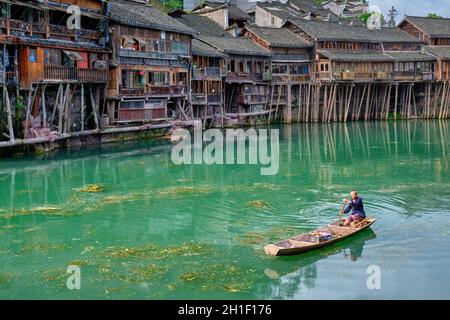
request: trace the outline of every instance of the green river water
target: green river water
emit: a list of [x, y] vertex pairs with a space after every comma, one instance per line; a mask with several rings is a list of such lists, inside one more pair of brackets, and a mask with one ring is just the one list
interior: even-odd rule
[[[339, 124], [307, 124], [277, 127], [280, 131], [280, 170], [276, 176], [260, 176], [260, 167], [247, 165], [213, 165], [175, 166], [170, 156], [172, 146], [169, 142], [157, 141], [118, 144], [79, 150], [63, 151], [50, 155], [0, 159], [0, 298], [11, 299], [335, 299], [371, 299], [450, 298], [450, 150], [450, 121], [410, 121], [406, 122], [375, 122]], [[379, 219], [372, 228], [342, 242], [314, 252], [292, 257], [268, 257], [263, 252], [263, 245], [330, 223], [337, 218], [342, 198], [353, 188], [358, 189], [364, 201], [367, 213]], [[68, 265], [81, 267], [81, 290], [67, 290]], [[377, 265], [381, 272], [381, 289], [372, 291], [367, 288], [367, 267]], [[98, 192], [84, 192], [86, 187], [99, 184]]]

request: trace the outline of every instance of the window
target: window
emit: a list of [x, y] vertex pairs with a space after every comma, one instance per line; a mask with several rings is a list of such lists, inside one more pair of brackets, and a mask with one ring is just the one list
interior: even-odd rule
[[58, 49], [54, 49], [53, 52], [53, 64], [56, 65], [61, 65], [61, 51]]
[[48, 48], [44, 50], [44, 61], [45, 65], [50, 66], [57, 66], [61, 65], [61, 53], [60, 49], [48, 49]]
[[30, 49], [29, 54], [29, 63], [36, 63], [38, 62], [37, 53], [37, 49]]
[[276, 64], [272, 65], [272, 73], [275, 74], [287, 74], [287, 66], [285, 65], [279, 65]]
[[170, 84], [169, 83], [169, 72], [150, 72], [149, 75], [149, 81], [148, 79], [149, 84], [156, 86], [161, 86]]
[[90, 53], [90, 67], [93, 68], [94, 68], [96, 63], [99, 59], [98, 54], [96, 53]]
[[173, 53], [187, 55], [188, 53], [188, 44], [184, 42], [172, 42], [171, 45], [171, 52]]
[[50, 65], [52, 64], [52, 60], [51, 58], [52, 54], [51, 49], [45, 49], [44, 54], [44, 61], [45, 65]]

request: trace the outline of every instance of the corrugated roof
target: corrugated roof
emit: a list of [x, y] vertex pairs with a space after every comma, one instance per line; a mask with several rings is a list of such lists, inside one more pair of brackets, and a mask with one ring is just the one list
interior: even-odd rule
[[395, 61], [404, 62], [416, 62], [431, 61], [435, 61], [436, 59], [435, 57], [425, 52], [417, 51], [392, 51], [390, 52], [385, 52], [386, 54], [395, 59]]
[[446, 18], [432, 18], [412, 16], [405, 16], [404, 20], [408, 21], [413, 24], [422, 31], [431, 37], [450, 37], [450, 19]]
[[187, 34], [193, 34], [194, 32], [192, 29], [174, 19], [156, 8], [149, 5], [129, 1], [113, 0], [109, 4], [109, 17], [113, 20], [120, 23], [133, 26], [169, 31]]
[[387, 62], [394, 61], [394, 59], [386, 54], [382, 52], [366, 51], [356, 51], [334, 50], [317, 50], [317, 52], [326, 57], [330, 59], [335, 61], [356, 62]]
[[251, 32], [266, 42], [269, 46], [274, 47], [306, 48], [312, 47], [312, 43], [309, 43], [300, 38], [294, 33], [287, 29], [283, 28], [271, 28], [261, 27], [252, 24], [245, 27]]
[[444, 60], [450, 60], [450, 46], [425, 46], [426, 50], [437, 57]]
[[370, 42], [403, 42], [420, 43], [421, 41], [399, 28], [370, 29], [365, 26], [349, 26], [334, 22], [316, 21], [294, 18], [289, 18], [289, 21], [307, 33], [314, 38], [320, 41], [347, 41]]
[[228, 56], [227, 55], [221, 52], [220, 52], [213, 47], [199, 40], [194, 38], [192, 41], [192, 54], [194, 55], [206, 57], [220, 58], [224, 58]]
[[198, 35], [198, 39], [212, 46], [221, 52], [228, 54], [241, 55], [262, 56], [266, 57], [270, 57], [271, 53], [247, 38], [241, 37], [226, 37], [208, 36]]

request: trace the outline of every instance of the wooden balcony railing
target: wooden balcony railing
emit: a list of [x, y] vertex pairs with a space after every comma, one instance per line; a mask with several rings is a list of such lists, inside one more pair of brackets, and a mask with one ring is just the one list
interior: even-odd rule
[[396, 80], [415, 80], [416, 78], [416, 73], [413, 71], [396, 71], [398, 72], [393, 72], [393, 79]]
[[194, 93], [193, 95], [192, 93], [191, 100], [192, 104], [201, 105], [205, 105], [207, 102], [207, 98], [206, 94], [200, 93]]
[[309, 81], [311, 77], [310, 76], [309, 74], [272, 74], [272, 78], [273, 82], [283, 83], [292, 82], [302, 82]]
[[182, 96], [187, 95], [187, 86], [183, 85], [161, 85], [157, 86], [151, 85], [136, 85], [132, 87], [129, 87], [125, 85], [120, 85], [119, 90], [121, 95], [134, 96], [142, 96], [146, 95], [161, 96]]
[[167, 118], [166, 109], [164, 108], [126, 108], [118, 110], [118, 121], [148, 121], [162, 119]]
[[228, 72], [226, 77], [228, 81], [253, 81], [254, 79], [253, 74], [251, 73], [244, 73], [232, 72]]
[[218, 104], [222, 103], [222, 98], [220, 94], [209, 94], [199, 93], [195, 93], [193, 94], [192, 95], [191, 100], [193, 104], [204, 105], [208, 103], [209, 104]]
[[163, 86], [158, 86], [148, 85], [147, 88], [147, 94], [152, 95], [170, 95], [171, 93], [171, 88], [169, 85]]
[[28, 33], [30, 32], [32, 28], [30, 23], [19, 20], [10, 19], [9, 22], [10, 20], [9, 24], [10, 30], [19, 31], [23, 32]]
[[[24, 21], [20, 20], [0, 18], [0, 29], [8, 29], [11, 34], [29, 35], [36, 34], [41, 34], [49, 38], [65, 39], [70, 40], [75, 40], [75, 36], [77, 35], [77, 31], [61, 25], [48, 25], [43, 22], [35, 23], [31, 23]], [[100, 38], [102, 33], [99, 31], [82, 29], [78, 31], [78, 37], [83, 40], [90, 41], [96, 41]], [[7, 35], [8, 30], [3, 30], [2, 33]]]
[[328, 81], [333, 79], [331, 72], [327, 71], [323, 71], [325, 72], [314, 72], [313, 75], [313, 79], [316, 80], [328, 80]]
[[218, 104], [222, 103], [222, 98], [220, 94], [209, 94], [208, 93], [207, 98], [208, 103], [213, 104]]
[[171, 95], [173, 95], [180, 96], [187, 95], [187, 86], [183, 85], [173, 85], [170, 87], [171, 91]]
[[131, 96], [143, 96], [147, 93], [146, 92], [145, 86], [142, 86], [136, 85], [132, 87], [129, 87], [124, 85], [120, 85], [119, 88], [120, 92], [122, 95]]
[[262, 104], [267, 102], [267, 99], [265, 95], [257, 94], [246, 94], [242, 95], [239, 95], [235, 96], [235, 103], [239, 104], [243, 103], [244, 104]]
[[199, 68], [197, 67], [193, 69], [193, 76], [194, 80], [211, 79], [220, 79], [222, 76], [222, 72], [221, 68], [217, 67], [209, 67]]
[[98, 69], [90, 69], [76, 68], [57, 66], [45, 66], [45, 79], [50, 80], [71, 80], [85, 82], [106, 82], [108, 79], [108, 70]]

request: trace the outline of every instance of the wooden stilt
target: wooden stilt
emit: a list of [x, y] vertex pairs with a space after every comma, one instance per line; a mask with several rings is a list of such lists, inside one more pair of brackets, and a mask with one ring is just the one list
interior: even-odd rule
[[47, 85], [43, 85], [42, 87], [41, 85], [41, 93], [42, 111], [42, 126], [43, 128], [47, 128], [47, 121], [46, 104], [46, 100], [45, 93]]
[[11, 105], [8, 91], [6, 87], [7, 86], [3, 86], [3, 92], [6, 110], [7, 115], [7, 119], [9, 134], [9, 140], [12, 142], [16, 141], [15, 140], [13, 124], [12, 118]]

